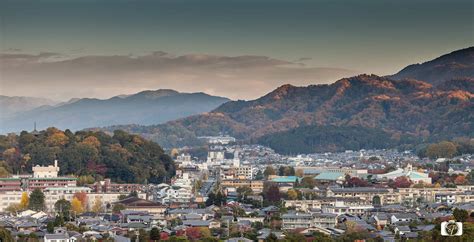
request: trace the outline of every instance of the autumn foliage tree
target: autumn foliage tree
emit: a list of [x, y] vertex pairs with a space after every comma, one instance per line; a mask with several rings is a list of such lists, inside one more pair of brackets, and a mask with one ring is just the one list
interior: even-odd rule
[[96, 197], [95, 202], [94, 200], [94, 204], [92, 208], [92, 211], [96, 213], [99, 213], [103, 211], [103, 205], [102, 201], [100, 197]]
[[287, 191], [287, 195], [288, 199], [292, 200], [296, 200], [298, 198], [298, 194], [296, 190], [292, 189], [290, 189]]
[[368, 182], [357, 177], [346, 176], [345, 179], [345, 186], [348, 187], [364, 187], [368, 186]]
[[87, 193], [83, 192], [79, 192], [75, 193], [73, 197], [78, 199], [81, 203], [83, 210], [83, 211], [86, 210], [88, 202], [88, 200]]
[[76, 197], [73, 197], [72, 201], [71, 202], [71, 207], [72, 211], [73, 211], [77, 214], [79, 214], [83, 212], [84, 211], [83, 206], [83, 205], [80, 200]]
[[442, 142], [434, 144], [429, 145], [426, 150], [426, 155], [431, 158], [433, 159], [440, 158], [449, 158], [453, 157], [456, 153], [457, 149], [456, 145], [452, 142], [446, 141], [442, 141]]
[[276, 170], [271, 166], [267, 166], [264, 171], [264, 175], [266, 179], [267, 178], [272, 175], [276, 175]]
[[264, 189], [264, 196], [266, 200], [273, 203], [278, 202], [280, 201], [281, 197], [280, 193], [279, 188], [276, 184], [272, 183], [266, 183]]
[[300, 187], [313, 189], [316, 185], [316, 182], [313, 177], [306, 177], [302, 178], [299, 184]]
[[20, 207], [21, 209], [25, 209], [28, 208], [29, 202], [29, 198], [27, 192], [23, 192], [21, 198], [20, 203]]
[[186, 229], [186, 235], [190, 241], [195, 241], [199, 240], [202, 236], [201, 237], [201, 232], [199, 228], [197, 227], [190, 227]]
[[463, 175], [459, 175], [454, 179], [454, 183], [457, 185], [463, 185], [467, 183], [467, 180], [465, 176]]
[[398, 177], [394, 180], [390, 180], [388, 185], [392, 188], [407, 188], [411, 186], [412, 184], [411, 180], [408, 177], [404, 176], [399, 176], [401, 177]]

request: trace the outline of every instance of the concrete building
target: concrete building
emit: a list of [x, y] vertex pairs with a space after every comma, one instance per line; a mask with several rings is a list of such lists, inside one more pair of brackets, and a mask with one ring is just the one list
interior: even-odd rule
[[409, 164], [404, 168], [399, 168], [396, 170], [388, 173], [376, 175], [376, 178], [380, 180], [395, 180], [396, 178], [404, 176], [408, 178], [414, 183], [420, 183], [431, 184], [432, 182], [431, 177], [430, 179], [429, 174], [421, 172], [415, 171], [414, 171], [412, 166], [413, 165]]
[[58, 177], [59, 168], [58, 166], [58, 162], [56, 159], [54, 162], [54, 165], [42, 166], [37, 165], [32, 168], [33, 172], [33, 177], [36, 178], [54, 178]]
[[365, 201], [372, 202], [375, 196], [377, 196], [380, 198], [381, 204], [390, 204], [399, 203], [400, 199], [399, 195], [392, 190], [394, 189], [385, 188], [361, 187], [353, 187], [349, 188], [328, 188], [326, 195], [327, 197], [354, 198], [358, 198]]
[[254, 193], [261, 193], [263, 190], [263, 181], [256, 180], [242, 179], [224, 179], [226, 180], [221, 180], [221, 186], [224, 188], [230, 187], [236, 189], [237, 188], [246, 186], [251, 188]]
[[349, 205], [347, 204], [343, 201], [336, 201], [334, 205], [332, 206], [326, 206], [322, 207], [322, 211], [325, 213], [330, 213], [340, 215], [344, 214], [355, 215], [364, 215], [375, 207], [371, 206], [373, 205]]

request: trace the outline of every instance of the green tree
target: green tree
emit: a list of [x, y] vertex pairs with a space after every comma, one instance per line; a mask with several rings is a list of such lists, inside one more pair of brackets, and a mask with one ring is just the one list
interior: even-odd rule
[[267, 166], [263, 174], [264, 174], [265, 178], [267, 178], [271, 175], [276, 175], [276, 173], [275, 169], [271, 166]]
[[49, 221], [47, 224], [47, 232], [49, 233], [53, 233], [54, 231], [55, 223], [53, 221]]
[[433, 159], [440, 158], [450, 158], [454, 156], [457, 152], [457, 149], [455, 144], [451, 142], [447, 141], [443, 141], [441, 142], [436, 144], [432, 144], [427, 147], [426, 151], [426, 155], [431, 158]]
[[310, 177], [304, 177], [301, 181], [299, 185], [300, 187], [313, 189], [316, 185], [316, 180], [315, 182], [314, 178]]
[[45, 197], [43, 193], [40, 189], [36, 188], [31, 193], [29, 199], [29, 209], [36, 211], [40, 211], [44, 209], [45, 207]]
[[119, 203], [117, 204], [115, 204], [112, 209], [113, 213], [121, 213], [119, 212], [126, 209], [124, 205]]
[[468, 211], [461, 209], [455, 208], [453, 211], [453, 215], [456, 220], [457, 221], [461, 222], [465, 222], [469, 216], [469, 215]]
[[287, 232], [285, 237], [285, 241], [290, 242], [299, 242], [306, 241], [306, 240], [305, 236], [299, 233], [295, 232]]
[[160, 240], [160, 232], [158, 228], [154, 227], [150, 230], [150, 234], [149, 236], [151, 240], [155, 241]]
[[255, 180], [263, 180], [264, 179], [264, 175], [262, 171], [260, 170], [258, 170], [256, 176], [255, 175]]
[[138, 197], [138, 192], [134, 190], [133, 192], [132, 190], [128, 196], [129, 197]]
[[296, 190], [292, 189], [290, 189], [287, 191], [287, 195], [288, 199], [292, 200], [296, 200], [298, 198], [298, 194]]
[[243, 187], [239, 187], [236, 189], [236, 193], [237, 191], [239, 198], [238, 196], [239, 201], [242, 201], [246, 199], [249, 194], [250, 196], [253, 192], [251, 188], [247, 186], [241, 186]]
[[380, 196], [376, 195], [372, 198], [372, 204], [374, 207], [382, 205], [381, 204], [381, 200]]
[[470, 184], [474, 184], [474, 169], [472, 170], [471, 170], [467, 176], [467, 178]]
[[72, 203], [64, 199], [61, 199], [57, 201], [56, 202], [54, 206], [56, 213], [60, 216], [66, 221], [69, 221], [70, 219], [70, 212], [72, 208], [71, 204]]
[[11, 235], [10, 231], [3, 227], [0, 227], [0, 241], [5, 242], [13, 242], [14, 240], [12, 236]]

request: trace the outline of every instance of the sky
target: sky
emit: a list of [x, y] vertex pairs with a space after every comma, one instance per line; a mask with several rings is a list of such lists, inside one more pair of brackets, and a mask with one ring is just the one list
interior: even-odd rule
[[333, 82], [341, 78], [363, 73], [383, 75], [393, 74], [409, 64], [419, 63], [474, 44], [474, 3], [470, 0], [286, 0], [164, 0], [142, 1], [104, 0], [0, 0], [0, 95], [45, 97], [58, 100], [65, 100], [75, 97], [89, 97], [104, 98], [151, 89], [170, 88], [185, 92], [202, 92], [237, 99], [254, 99], [284, 84], [307, 85]]

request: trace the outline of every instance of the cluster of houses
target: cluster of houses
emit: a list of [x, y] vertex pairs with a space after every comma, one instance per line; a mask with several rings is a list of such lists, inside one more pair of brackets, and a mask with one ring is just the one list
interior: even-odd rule
[[[451, 218], [454, 207], [465, 210], [470, 214], [474, 212], [474, 185], [458, 185], [454, 187], [433, 186], [427, 171], [416, 169], [409, 162], [404, 166], [398, 166], [394, 171], [371, 174], [368, 169], [353, 166], [311, 165], [315, 161], [315, 157], [303, 156], [287, 158], [283, 164], [273, 163], [263, 165], [259, 162], [280, 158], [265, 147], [235, 147], [226, 150], [222, 142], [226, 144], [232, 141], [227, 137], [216, 139], [205, 137], [212, 141], [206, 161], [199, 161], [187, 154], [182, 154], [176, 157], [177, 174], [171, 180], [161, 184], [119, 184], [107, 179], [78, 187], [76, 177], [59, 176], [59, 167], [56, 160], [53, 165], [33, 167], [33, 174], [0, 178], [0, 227], [8, 229], [15, 238], [31, 236], [53, 242], [61, 242], [110, 239], [121, 241], [130, 241], [157, 227], [163, 240], [172, 236], [185, 236], [190, 228], [204, 228], [212, 231], [212, 236], [230, 241], [250, 241], [244, 236], [247, 231], [257, 231], [253, 240], [264, 241], [271, 236], [282, 239], [291, 231], [310, 237], [316, 232], [335, 237], [343, 235], [351, 228], [366, 232], [373, 238], [381, 238], [385, 241], [394, 241], [396, 237], [415, 238], [421, 231], [430, 231], [434, 228], [433, 221], [437, 218]], [[85, 207], [92, 208], [99, 199], [104, 212], [75, 214], [73, 221], [65, 221], [64, 225], [53, 228], [48, 226], [56, 217], [55, 203], [61, 199], [72, 200], [77, 193], [85, 193], [88, 199]], [[24, 193], [30, 194], [34, 189], [40, 189], [45, 196], [45, 210], [39, 212], [24, 210], [17, 213], [6, 212], [8, 207], [20, 203]], [[292, 166], [295, 175], [269, 174], [262, 176], [266, 166], [272, 166], [277, 172], [281, 166]], [[399, 188], [389, 188], [387, 181], [405, 177], [418, 186]], [[282, 199], [269, 205], [264, 190], [270, 186], [276, 186]], [[375, 181], [376, 186], [346, 186], [347, 177]], [[222, 193], [225, 201], [217, 206], [205, 206], [212, 193]], [[349, 152], [335, 155], [355, 160], [359, 153]], [[314, 180], [315, 187], [300, 187], [304, 179]], [[392, 157], [412, 156], [394, 152], [382, 153]], [[239, 237], [231, 238], [232, 227], [242, 232]], [[298, 198], [286, 196], [292, 190], [298, 191]], [[451, 174], [457, 169], [470, 169], [470, 167], [451, 167]], [[315, 156], [319, 159], [335, 156], [334, 154]], [[245, 199], [238, 193], [246, 187]], [[262, 158], [248, 159], [249, 155], [254, 155]]]

